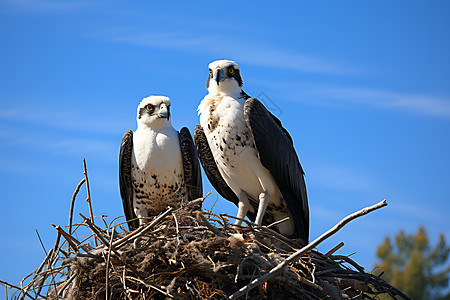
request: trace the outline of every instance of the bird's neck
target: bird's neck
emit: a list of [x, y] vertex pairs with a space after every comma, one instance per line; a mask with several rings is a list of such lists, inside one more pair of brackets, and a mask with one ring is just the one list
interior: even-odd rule
[[218, 85], [214, 82], [211, 83], [208, 88], [208, 91], [210, 95], [220, 95], [229, 96], [235, 98], [237, 98], [242, 91], [241, 86], [238, 85], [235, 81], [229, 80], [224, 80]]
[[212, 86], [208, 89], [209, 93], [204, 97], [198, 108], [199, 115], [200, 114], [213, 103], [219, 102], [225, 97], [229, 97], [234, 99], [242, 104], [243, 104], [248, 97], [243, 97], [243, 95], [246, 95], [241, 88], [230, 88], [226, 89], [222, 87], [220, 88], [217, 86]]
[[163, 132], [169, 130], [174, 130], [170, 122], [167, 122], [167, 121], [163, 119], [159, 120], [159, 119], [154, 121], [150, 124], [144, 123], [138, 123], [138, 126], [136, 132], [142, 132], [148, 134], [153, 134], [155, 135], [161, 132]]

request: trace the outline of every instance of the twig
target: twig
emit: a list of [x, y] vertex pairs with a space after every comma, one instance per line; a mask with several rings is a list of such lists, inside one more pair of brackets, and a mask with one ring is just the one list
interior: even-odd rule
[[56, 260], [58, 256], [59, 242], [60, 244], [61, 233], [62, 232], [58, 231], [57, 236], [53, 250], [53, 255], [54, 257], [52, 261], [48, 264], [48, 268], [51, 270], [51, 274], [52, 278], [51, 283], [53, 282], [55, 286], [55, 292], [57, 288], [55, 280], [55, 276], [53, 272], [52, 265], [55, 258]]
[[[279, 233], [272, 229], [265, 226], [259, 226], [255, 224], [254, 225], [255, 232], [261, 232], [261, 234], [263, 229], [265, 235], [271, 235], [281, 241], [285, 243], [285, 244], [292, 243], [292, 239], [290, 239], [283, 235]], [[290, 246], [291, 248], [293, 247], [291, 246]]]
[[125, 259], [123, 259], [119, 252], [117, 250], [112, 244], [110, 245], [105, 239], [96, 227], [90, 220], [80, 213], [80, 215], [84, 220], [92, 231], [98, 238], [103, 244], [105, 246], [108, 248], [111, 247], [111, 249], [124, 264], [125, 265], [139, 277], [139, 272], [131, 265], [127, 264]]
[[100, 217], [102, 221], [103, 221], [107, 232], [110, 232], [106, 229], [108, 229], [108, 225], [105, 219], [104, 219], [105, 217], [108, 218], [108, 215], [104, 214], [101, 214]]
[[72, 234], [72, 226], [73, 214], [75, 202], [76, 197], [80, 189], [84, 182], [86, 182], [86, 177], [79, 182], [73, 194], [71, 201], [70, 211], [69, 218], [69, 234]]
[[[224, 216], [232, 219], [241, 221], [245, 223], [249, 226], [253, 227], [255, 225], [254, 223], [243, 218], [239, 218], [228, 214], [226, 213], [220, 213], [221, 216]], [[234, 227], [240, 227], [244, 228], [242, 226], [233, 224]]]
[[320, 290], [318, 291], [323, 291], [323, 288], [315, 283], [305, 278], [294, 272], [291, 273], [295, 274], [299, 282], [300, 281], [302, 283], [314, 288], [315, 289]]
[[[209, 211], [211, 214], [213, 211], [213, 210], [219, 199], [217, 196], [216, 199], [213, 203]], [[212, 193], [212, 189], [209, 193], [209, 194]]]
[[174, 298], [174, 296], [168, 292], [166, 291], [161, 287], [153, 283], [129, 276], [125, 276], [126, 279], [132, 280], [140, 283], [148, 287], [152, 288], [168, 297], [173, 298]]
[[[49, 251], [52, 253], [49, 257], [47, 265], [47, 271], [51, 270], [50, 271], [52, 278], [50, 284], [54, 283], [54, 275], [52, 269], [52, 265], [54, 261], [54, 260], [57, 256], [58, 252], [58, 247], [61, 235], [61, 234], [58, 230], [56, 241], [54, 247]], [[48, 276], [48, 272], [44, 272], [40, 284], [36, 294], [40, 294], [41, 291]], [[55, 289], [56, 287], [56, 282], [55, 284]]]
[[287, 218], [284, 218], [275, 222], [272, 223], [265, 227], [270, 228], [279, 224], [287, 221], [291, 219], [289, 217], [285, 217]]
[[191, 207], [197, 205], [198, 203], [202, 204], [204, 201], [204, 199], [208, 196], [204, 196], [206, 197], [196, 199], [188, 202], [187, 203], [185, 206], [187, 207]]
[[335, 274], [336, 269], [335, 271], [335, 269], [326, 269], [324, 270], [315, 272], [315, 275], [319, 276], [323, 276], [323, 275], [331, 273]]
[[8, 286], [16, 289], [21, 290], [21, 288], [12, 284], [9, 283], [2, 280], [0, 280], [0, 284], [5, 285], [3, 286]]
[[66, 290], [70, 283], [74, 280], [77, 275], [75, 272], [74, 274], [72, 274], [70, 278], [68, 278], [62, 287], [58, 292], [58, 296], [63, 296], [64, 291]]
[[312, 281], [314, 284], [316, 280], [315, 279], [315, 274], [316, 264], [312, 263], [313, 269], [312, 267], [311, 273]]
[[259, 234], [275, 239], [280, 242], [284, 245], [288, 247], [294, 251], [297, 251], [297, 248], [295, 248], [289, 243], [289, 239], [282, 235], [274, 231], [273, 230], [263, 226], [261, 226], [258, 231], [255, 228], [255, 233]]
[[365, 272], [364, 268], [355, 262], [355, 261], [348, 257], [343, 255], [332, 255], [333, 260], [334, 259], [338, 259], [343, 260], [348, 263], [352, 265], [354, 267], [360, 272], [364, 273]]
[[115, 232], [115, 227], [113, 227], [109, 244], [109, 248], [108, 253], [106, 265], [106, 288], [105, 286], [106, 294], [106, 300], [110, 299], [109, 298], [109, 267], [111, 254], [113, 237]]
[[[75, 252], [79, 252], [77, 245], [80, 245], [80, 242], [70, 235], [65, 232], [58, 224], [57, 226], [53, 224], [51, 225], [65, 238], [69, 245]], [[76, 246], [75, 244], [76, 242]]]
[[195, 199], [191, 201], [187, 201], [185, 202], [186, 204], [181, 207], [186, 207], [190, 208], [193, 207], [199, 203], [200, 203], [200, 207], [208, 196], [213, 192], [211, 190], [208, 194], [203, 197]]
[[197, 211], [196, 214], [197, 220], [207, 227], [207, 228], [215, 234], [220, 237], [224, 237], [224, 235], [216, 228], [209, 223], [200, 211]]
[[[83, 158], [84, 173], [86, 181], [87, 194], [87, 198], [86, 201], [88, 202], [90, 215], [91, 220], [92, 224], [95, 224], [94, 219], [93, 211], [92, 206], [90, 192], [90, 188], [87, 171], [86, 162], [85, 158]], [[97, 239], [94, 239], [95, 244], [96, 248], [98, 246]]]
[[174, 209], [170, 207], [166, 210], [166, 211], [161, 214], [152, 221], [144, 226], [140, 227], [126, 236], [119, 240], [113, 243], [113, 246], [119, 248], [121, 247], [128, 242], [142, 235], [149, 230], [162, 219]]
[[[110, 247], [108, 241], [107, 242], [101, 233], [91, 221], [90, 219], [86, 218], [83, 214], [79, 213], [81, 217], [82, 217], [94, 234], [102, 243], [102, 244], [108, 248]], [[116, 247], [111, 246], [112, 251], [119, 257], [120, 260], [121, 256], [120, 253], [114, 248]]]
[[203, 201], [209, 196], [212, 194], [212, 190], [210, 190], [203, 198], [202, 197]]
[[38, 275], [41, 276], [45, 274], [54, 272], [58, 272], [67, 267], [67, 266], [62, 265], [62, 266], [57, 267], [49, 269], [50, 270], [46, 270], [39, 273]]
[[28, 293], [28, 292], [17, 286], [10, 284], [9, 283], [2, 280], [0, 280], [0, 284], [4, 285], [6, 287], [8, 286], [16, 289], [23, 292], [23, 293], [31, 299], [35, 298], [33, 297], [29, 294]]
[[325, 254], [324, 256], [328, 258], [331, 255], [337, 251], [344, 246], [344, 242], [340, 242], [340, 243]]
[[46, 255], [47, 255], [47, 252], [41, 238], [37, 229], [35, 229], [37, 235], [41, 245]]
[[180, 243], [179, 236], [179, 227], [177, 219], [174, 213], [172, 213], [172, 215], [174, 219], [176, 227], [176, 233], [177, 245], [181, 244]]
[[[113, 219], [109, 224], [109, 226], [108, 224], [106, 230], [108, 233], [113, 223], [115, 223], [116, 220], [123, 217], [125, 215], [120, 215], [122, 216], [118, 216]], [[119, 226], [115, 224], [114, 226], [116, 227]]]
[[32, 285], [37, 277], [38, 277], [41, 272], [43, 267], [48, 263], [48, 261], [52, 255], [53, 251], [53, 249], [50, 249], [50, 250], [43, 262], [41, 264], [35, 272], [34, 271], [35, 275], [34, 276], [29, 283], [24, 289], [25, 291], [29, 289], [27, 288]]
[[367, 214], [371, 212], [387, 205], [386, 198], [384, 200], [372, 206], [367, 207], [348, 216], [339, 222], [332, 228], [320, 236], [312, 242], [298, 251], [291, 255], [281, 263], [272, 269], [267, 273], [254, 280], [249, 284], [243, 287], [236, 292], [229, 296], [229, 299], [236, 299], [242, 296], [252, 289], [262, 284], [282, 271], [288, 264], [293, 262], [300, 258], [303, 254], [311, 250], [329, 237], [333, 235], [348, 223], [353, 220], [359, 217]]

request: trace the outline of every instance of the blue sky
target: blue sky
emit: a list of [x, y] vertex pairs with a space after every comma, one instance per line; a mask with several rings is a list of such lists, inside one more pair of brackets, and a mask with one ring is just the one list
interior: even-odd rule
[[[376, 260], [374, 251], [386, 235], [394, 235], [401, 229], [413, 234], [423, 224], [433, 243], [442, 231], [448, 242], [450, 235], [450, 222], [447, 216], [450, 208], [450, 1], [388, 1], [297, 1], [273, 5], [269, 2], [176, 2], [165, 4], [146, 1], [61, 1], [1, 0], [0, 5], [0, 141], [0, 183], [2, 208], [0, 212], [0, 279], [16, 283], [40, 264], [45, 255], [34, 230], [39, 232], [47, 249], [53, 246], [56, 233], [51, 224], [67, 225], [71, 196], [78, 182], [83, 178], [82, 157], [87, 160], [95, 216], [106, 214], [112, 219], [123, 213], [118, 187], [118, 151], [123, 133], [128, 129], [135, 129], [136, 108], [141, 99], [151, 94], [168, 95], [172, 101], [172, 124], [178, 129], [185, 125], [192, 131], [198, 120], [196, 108], [206, 93], [207, 66], [212, 60], [226, 58], [240, 63], [246, 93], [253, 96], [263, 95], [263, 99], [290, 132], [306, 174], [311, 216], [311, 239], [315, 238], [348, 214], [387, 198], [389, 206], [352, 223], [318, 248], [325, 252], [343, 240], [345, 247], [338, 253], [350, 255], [370, 271]], [[214, 210], [235, 214], [237, 209], [220, 198]], [[87, 212], [84, 188], [77, 199], [76, 211]], [[205, 204], [208, 209], [217, 198], [215, 191]], [[205, 193], [212, 188], [204, 178]]]

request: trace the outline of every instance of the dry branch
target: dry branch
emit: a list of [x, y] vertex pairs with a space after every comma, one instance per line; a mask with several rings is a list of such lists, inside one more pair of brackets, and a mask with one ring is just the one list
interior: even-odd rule
[[[91, 201], [90, 188], [87, 171], [86, 161], [84, 157], [83, 159], [83, 162], [84, 172], [83, 172], [85, 176], [87, 193], [87, 197], [86, 201], [88, 202], [89, 210], [91, 221], [94, 225], [95, 224], [94, 219], [93, 210]], [[97, 247], [97, 239], [94, 239], [95, 244]]]
[[334, 253], [344, 246], [344, 244], [345, 243], [341, 242], [340, 243], [330, 250], [325, 254], [325, 257], [329, 257]]
[[73, 213], [75, 204], [75, 200], [78, 193], [80, 189], [84, 182], [86, 182], [86, 177], [82, 179], [77, 186], [73, 194], [71, 201], [69, 217], [69, 234], [72, 234], [72, 229]]
[[248, 285], [242, 288], [238, 291], [230, 296], [229, 299], [236, 299], [242, 296], [252, 289], [262, 284], [282, 271], [288, 264], [292, 263], [301, 257], [305, 253], [313, 249], [326, 239], [334, 234], [351, 221], [355, 219], [387, 205], [386, 198], [384, 200], [372, 206], [367, 207], [348, 216], [339, 222], [332, 228], [320, 236], [312, 242], [298, 251], [289, 256], [288, 258], [264, 275], [254, 280]]
[[69, 234], [64, 231], [58, 224], [57, 226], [53, 224], [52, 225], [58, 232], [58, 233], [62, 235], [68, 243], [71, 248], [76, 252], [78, 252], [77, 244], [78, 246], [80, 243], [79, 241], [74, 238]]

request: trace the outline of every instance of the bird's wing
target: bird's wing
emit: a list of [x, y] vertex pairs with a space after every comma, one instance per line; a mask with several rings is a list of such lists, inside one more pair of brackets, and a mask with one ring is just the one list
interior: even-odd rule
[[194, 142], [188, 128], [184, 127], [179, 131], [179, 138], [180, 146], [182, 157], [183, 171], [185, 184], [186, 188], [186, 197], [188, 201], [194, 200], [203, 196], [202, 182], [200, 166], [197, 151], [195, 147]]
[[292, 139], [287, 131], [282, 125], [279, 119], [270, 113], [258, 99], [254, 98], [250, 98], [246, 100], [244, 107], [244, 118], [252, 134], [263, 166], [270, 171], [276, 182], [284, 198], [291, 213], [296, 229], [296, 237], [300, 238], [307, 244], [309, 237], [309, 212], [304, 173], [294, 148]]
[[194, 133], [194, 138], [200, 160], [202, 166], [208, 179], [216, 191], [224, 198], [232, 202], [236, 205], [238, 205], [239, 201], [237, 197], [233, 191], [229, 187], [223, 178], [214, 160], [213, 156], [203, 129], [200, 124], [196, 125]]
[[132, 175], [131, 171], [132, 167], [133, 136], [133, 132], [131, 130], [127, 130], [124, 135], [122, 141], [119, 154], [119, 180], [120, 192], [123, 204], [124, 211], [128, 224], [129, 229], [133, 230], [139, 227], [139, 223], [134, 212], [133, 205], [133, 198]]

